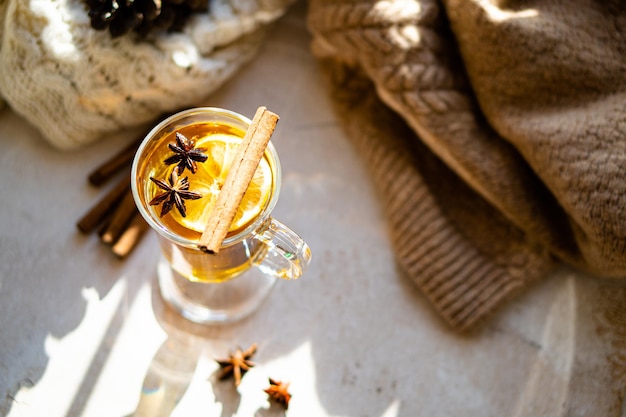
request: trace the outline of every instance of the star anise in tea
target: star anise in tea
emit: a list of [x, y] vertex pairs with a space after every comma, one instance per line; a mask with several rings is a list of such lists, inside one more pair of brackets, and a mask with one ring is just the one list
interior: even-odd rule
[[289, 402], [291, 398], [291, 395], [288, 390], [289, 386], [289, 383], [279, 381], [269, 378], [270, 386], [264, 390], [272, 400], [283, 406], [286, 409], [288, 409]]
[[176, 169], [174, 169], [171, 174], [168, 180], [169, 184], [161, 180], [151, 177], [149, 179], [165, 192], [154, 197], [149, 203], [151, 205], [157, 205], [163, 203], [160, 215], [162, 217], [171, 211], [174, 206], [176, 207], [181, 216], [186, 217], [186, 208], [184, 200], [193, 200], [201, 198], [203, 196], [197, 192], [189, 191], [189, 186], [188, 177], [181, 178], [180, 179]]
[[176, 143], [171, 143], [167, 146], [175, 153], [163, 161], [166, 165], [177, 164], [178, 174], [182, 174], [185, 169], [189, 169], [194, 174], [197, 170], [197, 166], [196, 162], [203, 162], [207, 160], [208, 156], [204, 154], [205, 148], [195, 148], [195, 142], [179, 132], [175, 133]]
[[218, 376], [219, 379], [225, 379], [232, 376], [234, 378], [236, 387], [240, 384], [241, 379], [246, 372], [255, 365], [250, 359], [256, 351], [258, 345], [254, 344], [244, 351], [240, 348], [237, 348], [235, 352], [230, 354], [228, 359], [216, 359], [221, 368], [221, 371]]

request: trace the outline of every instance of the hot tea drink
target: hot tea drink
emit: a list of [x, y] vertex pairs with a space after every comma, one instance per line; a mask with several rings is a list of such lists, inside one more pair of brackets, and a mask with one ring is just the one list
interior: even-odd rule
[[[258, 163], [240, 170], [242, 158], [241, 152], [257, 127], [257, 115], [253, 121], [228, 110], [213, 108], [199, 108], [180, 112], [163, 121], [150, 132], [140, 146], [133, 162], [131, 184], [134, 198], [140, 213], [152, 228], [157, 232], [164, 260], [159, 266], [159, 284], [163, 297], [186, 317], [197, 322], [229, 321], [241, 318], [255, 309], [269, 292], [276, 278], [293, 279], [300, 277], [310, 261], [311, 253], [306, 243], [290, 229], [272, 217], [271, 212], [277, 202], [281, 180], [279, 159], [267, 134], [263, 148], [257, 147]], [[225, 189], [242, 177], [246, 178], [231, 195], [237, 195], [236, 203], [229, 206], [228, 224], [222, 221], [217, 229], [211, 227], [216, 207], [224, 208]], [[218, 234], [217, 250], [207, 250], [205, 235], [208, 231], [212, 248], [215, 244], [213, 231], [219, 229], [223, 232]]]

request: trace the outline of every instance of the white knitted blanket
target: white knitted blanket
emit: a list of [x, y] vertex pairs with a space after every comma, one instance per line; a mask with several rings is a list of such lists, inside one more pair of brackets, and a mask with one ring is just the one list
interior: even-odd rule
[[184, 33], [163, 34], [148, 43], [129, 34], [113, 40], [107, 32], [92, 30], [83, 0], [0, 0], [0, 95], [12, 109], [33, 124], [50, 143], [61, 149], [71, 149], [104, 138], [109, 133], [148, 122], [160, 114], [193, 104], [205, 98], [253, 56], [262, 42], [262, 30], [283, 14], [292, 0], [209, 0], [209, 13], [194, 16], [187, 24]]

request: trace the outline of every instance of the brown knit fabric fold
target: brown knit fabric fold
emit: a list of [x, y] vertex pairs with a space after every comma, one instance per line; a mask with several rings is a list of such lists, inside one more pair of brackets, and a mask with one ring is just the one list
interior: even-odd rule
[[[330, 77], [334, 100], [348, 134], [367, 162], [385, 204], [397, 257], [409, 277], [419, 286], [442, 316], [456, 329], [470, 329], [505, 300], [550, 269], [553, 257], [599, 275], [626, 277], [626, 181], [621, 180], [626, 172], [626, 14], [610, 2], [603, 6], [589, 1], [527, 2], [522, 10], [516, 1], [516, 10], [479, 1], [446, 1], [445, 6], [435, 1], [310, 0], [308, 22], [315, 39], [313, 49]], [[586, 49], [576, 49], [576, 39], [584, 39]], [[563, 52], [555, 46], [562, 37]]]
[[341, 117], [349, 137], [364, 159], [371, 172], [385, 207], [397, 259], [407, 274], [420, 288], [443, 318], [453, 327], [462, 331], [471, 330], [502, 303], [552, 267], [550, 256], [545, 250], [527, 242], [524, 235], [468, 187], [425, 146], [421, 143], [402, 119], [379, 100], [371, 83], [357, 68], [351, 68], [333, 60], [323, 60], [325, 72], [328, 76], [336, 110]]

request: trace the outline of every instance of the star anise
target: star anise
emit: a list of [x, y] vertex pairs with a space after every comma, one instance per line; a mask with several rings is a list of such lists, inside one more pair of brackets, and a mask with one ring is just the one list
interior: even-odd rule
[[279, 381], [269, 378], [270, 387], [264, 390], [269, 396], [273, 400], [280, 404], [286, 409], [288, 409], [289, 402], [291, 398], [291, 395], [288, 391], [289, 383]]
[[221, 371], [218, 376], [219, 379], [225, 379], [231, 376], [235, 378], [235, 385], [237, 386], [241, 383], [241, 379], [246, 372], [251, 368], [255, 366], [255, 364], [249, 360], [254, 354], [257, 348], [257, 344], [252, 344], [247, 350], [243, 351], [238, 347], [234, 353], [230, 353], [228, 359], [217, 359], [216, 362], [221, 366]]
[[167, 145], [175, 154], [164, 160], [164, 163], [168, 165], [177, 164], [178, 174], [182, 174], [187, 167], [193, 174], [197, 171], [197, 166], [196, 162], [203, 162], [207, 160], [208, 156], [204, 152], [207, 148], [195, 148], [195, 142], [189, 139], [180, 132], [176, 132], [176, 144], [171, 143]]
[[189, 183], [187, 177], [179, 178], [177, 171], [175, 168], [168, 179], [169, 184], [161, 180], [151, 177], [150, 178], [156, 185], [164, 191], [164, 192], [154, 197], [149, 203], [151, 205], [157, 205], [163, 203], [160, 215], [162, 217], [170, 211], [175, 206], [182, 217], [186, 217], [186, 208], [184, 200], [193, 200], [201, 198], [203, 196], [197, 192], [189, 191]]

